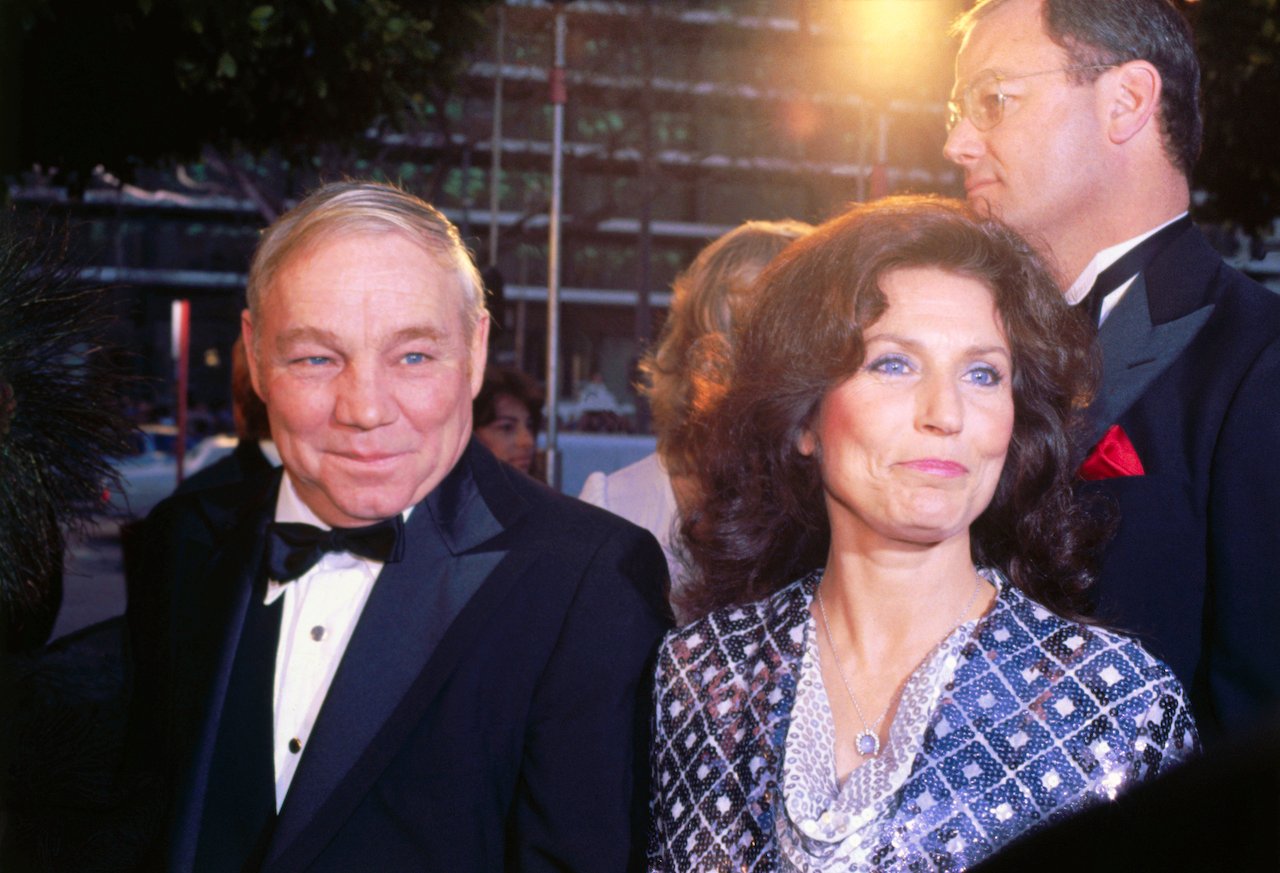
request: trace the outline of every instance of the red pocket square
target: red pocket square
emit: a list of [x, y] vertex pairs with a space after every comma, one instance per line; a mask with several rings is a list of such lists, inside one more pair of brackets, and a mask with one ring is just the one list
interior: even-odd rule
[[1118, 425], [1113, 425], [1106, 432], [1080, 467], [1078, 474], [1082, 479], [1089, 481], [1118, 477], [1145, 475], [1145, 471], [1136, 450], [1124, 430]]

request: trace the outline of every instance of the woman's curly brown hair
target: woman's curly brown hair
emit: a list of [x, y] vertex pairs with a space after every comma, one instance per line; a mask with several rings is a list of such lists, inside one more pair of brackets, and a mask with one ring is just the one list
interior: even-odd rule
[[1079, 614], [1103, 529], [1077, 502], [1073, 493], [1072, 430], [1097, 381], [1098, 362], [1088, 325], [1065, 302], [1041, 259], [1014, 232], [955, 201], [931, 197], [894, 197], [850, 209], [790, 247], [767, 267], [739, 332], [729, 386], [715, 407], [699, 413], [705, 436], [698, 473], [702, 504], [686, 518], [682, 531], [688, 553], [698, 571], [680, 605], [696, 618], [716, 608], [759, 600], [827, 561], [830, 533], [818, 460], [799, 451], [798, 438], [812, 424], [825, 395], [855, 373], [864, 361], [863, 331], [887, 310], [880, 280], [891, 270], [916, 267], [936, 268], [979, 281], [991, 289], [1013, 356], [1014, 427], [1008, 454], [993, 500], [970, 529], [974, 562], [1003, 569], [1018, 588], [1059, 613]]

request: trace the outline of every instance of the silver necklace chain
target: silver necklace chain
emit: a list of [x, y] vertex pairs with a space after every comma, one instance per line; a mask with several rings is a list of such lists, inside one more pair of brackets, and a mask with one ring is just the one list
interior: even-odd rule
[[[854, 693], [847, 675], [843, 669], [832, 637], [827, 613], [819, 584], [816, 594], [825, 634], [834, 664], [862, 725], [862, 730], [855, 739], [855, 748], [863, 758], [874, 757], [880, 752], [879, 726], [889, 712], [897, 697], [896, 693], [890, 700], [884, 711], [873, 723], [869, 724]], [[975, 582], [972, 592], [956, 618], [952, 623], [944, 639], [952, 633], [961, 623], [973, 605], [981, 588], [982, 577], [975, 573]]]

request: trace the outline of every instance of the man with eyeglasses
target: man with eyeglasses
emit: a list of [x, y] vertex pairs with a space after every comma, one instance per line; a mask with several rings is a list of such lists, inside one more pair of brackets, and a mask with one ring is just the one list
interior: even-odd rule
[[1082, 488], [1105, 496], [1120, 509], [1117, 532], [1104, 556], [1096, 594], [1100, 621], [1137, 633], [1188, 687], [1202, 732], [1209, 741], [1262, 721], [1280, 702], [1280, 373], [1280, 298], [1225, 265], [1188, 218], [1191, 173], [1200, 148], [1199, 69], [1188, 24], [1168, 0], [981, 0], [952, 27], [961, 40], [944, 155], [963, 169], [969, 202], [1014, 226], [1051, 260], [1068, 301], [1083, 306], [1098, 327], [1104, 373], [1080, 448]]

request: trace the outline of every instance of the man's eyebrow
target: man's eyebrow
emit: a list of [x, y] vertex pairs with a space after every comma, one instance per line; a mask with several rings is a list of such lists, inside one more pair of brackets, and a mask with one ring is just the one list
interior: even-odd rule
[[969, 89], [976, 83], [986, 80], [999, 79], [1004, 74], [991, 68], [984, 68], [966, 80], [956, 80], [953, 85], [949, 98], [953, 100], [958, 96], [962, 94]]
[[417, 341], [442, 342], [446, 339], [446, 333], [434, 325], [424, 324], [401, 328], [391, 335], [390, 341], [393, 345], [406, 342]]
[[277, 335], [275, 344], [278, 349], [284, 349], [293, 344], [307, 342], [314, 342], [329, 346], [337, 346], [339, 342], [337, 335], [328, 330], [315, 327], [296, 327], [281, 332]]

